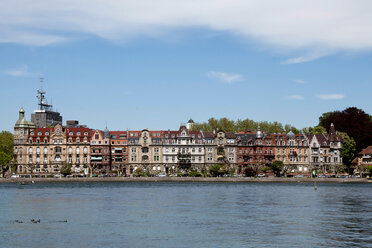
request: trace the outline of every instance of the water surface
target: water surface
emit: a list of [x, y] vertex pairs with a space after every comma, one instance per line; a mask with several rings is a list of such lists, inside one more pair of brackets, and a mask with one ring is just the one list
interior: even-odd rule
[[[372, 247], [372, 184], [361, 184], [319, 183], [317, 192], [311, 183], [151, 183], [144, 182], [136, 183], [130, 182], [102, 183], [39, 183], [32, 185], [0, 184], [0, 247]], [[40, 223], [33, 224], [30, 219], [41, 219]], [[24, 221], [18, 224], [15, 220]]]

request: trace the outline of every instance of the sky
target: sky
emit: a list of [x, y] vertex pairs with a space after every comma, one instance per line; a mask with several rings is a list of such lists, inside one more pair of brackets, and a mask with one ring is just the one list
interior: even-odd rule
[[224, 117], [236, 120], [248, 118], [257, 121], [277, 121], [300, 128], [317, 125], [319, 116], [323, 113], [353, 106], [372, 114], [371, 94], [372, 90], [372, 0], [333, 0], [323, 1], [281, 0], [190, 0], [186, 1], [172, 0], [145, 1], [141, 0], [62, 0], [58, 1], [36, 0], [0, 1], [0, 130], [12, 131], [21, 107], [25, 108], [27, 120], [37, 107], [36, 91], [40, 88], [40, 77], [44, 78], [43, 86], [48, 100], [61, 114], [64, 120], [76, 120], [92, 128], [104, 129], [106, 125], [111, 130], [140, 130], [146, 128], [154, 130], [176, 129], [191, 118], [196, 122], [205, 122], [211, 117], [219, 118]]

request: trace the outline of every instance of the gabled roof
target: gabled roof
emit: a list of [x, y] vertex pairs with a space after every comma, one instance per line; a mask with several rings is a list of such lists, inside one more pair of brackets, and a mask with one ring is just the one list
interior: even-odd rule
[[372, 145], [369, 146], [361, 151], [361, 152], [358, 153], [358, 155], [372, 155]]
[[216, 136], [216, 134], [212, 132], [203, 132], [204, 138], [215, 138]]

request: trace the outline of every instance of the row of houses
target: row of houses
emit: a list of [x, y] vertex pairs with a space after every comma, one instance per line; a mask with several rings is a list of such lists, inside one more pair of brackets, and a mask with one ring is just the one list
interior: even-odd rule
[[71, 165], [73, 173], [104, 173], [115, 172], [124, 176], [130, 176], [139, 171], [155, 174], [162, 173], [171, 174], [190, 171], [190, 170], [205, 171], [209, 169], [211, 165], [220, 164], [237, 174], [243, 174], [250, 170], [256, 170], [269, 165], [276, 160], [282, 161], [284, 165], [283, 170], [288, 173], [310, 173], [314, 168], [324, 172], [334, 172], [342, 162], [340, 155], [341, 143], [340, 137], [336, 135], [336, 129], [332, 124], [327, 135], [296, 134], [292, 132], [275, 134], [262, 132], [259, 127], [254, 131], [233, 133], [221, 130], [212, 132], [192, 131], [193, 122], [191, 118], [187, 124], [181, 124], [178, 130], [134, 130], [119, 131], [99, 130], [77, 125], [68, 125], [64, 126], [59, 123], [48, 127], [36, 127], [32, 122], [26, 121], [23, 108], [19, 112], [19, 118], [14, 127], [14, 158], [17, 164], [18, 174], [31, 173], [50, 174], [59, 173], [62, 165], [67, 163]]

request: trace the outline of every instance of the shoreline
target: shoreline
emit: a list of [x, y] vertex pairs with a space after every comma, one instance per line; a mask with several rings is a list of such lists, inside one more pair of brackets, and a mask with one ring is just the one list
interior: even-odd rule
[[275, 182], [284, 182], [286, 183], [291, 182], [295, 183], [300, 182], [309, 182], [352, 183], [372, 183], [372, 181], [367, 178], [278, 178], [274, 177], [260, 178], [254, 178], [244, 177], [240, 178], [208, 177], [205, 178], [201, 177], [136, 177], [109, 177], [101, 178], [93, 177], [95, 178], [88, 177], [86, 178], [0, 178], [0, 183], [23, 183], [21, 182], [31, 183], [32, 181], [36, 183], [47, 183], [51, 182], [55, 183], [62, 182], [60, 183], [73, 182], [238, 182], [236, 183], [245, 182], [270, 183]]

